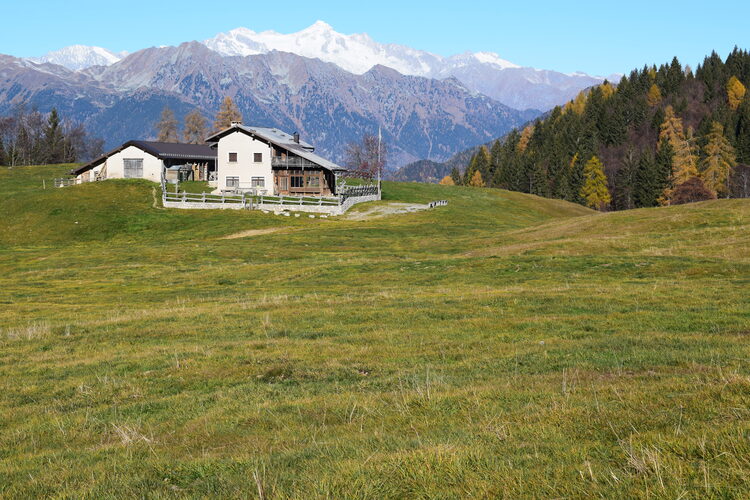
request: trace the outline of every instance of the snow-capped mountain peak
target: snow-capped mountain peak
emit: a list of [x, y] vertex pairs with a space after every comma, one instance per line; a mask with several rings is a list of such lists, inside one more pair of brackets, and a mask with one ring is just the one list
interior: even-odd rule
[[43, 63], [46, 62], [60, 65], [74, 71], [78, 71], [96, 65], [102, 65], [106, 66], [117, 62], [127, 55], [127, 52], [116, 53], [101, 47], [80, 45], [72, 45], [59, 50], [50, 52], [38, 58], [31, 59], [34, 61]]
[[511, 62], [500, 58], [498, 54], [491, 52], [478, 52], [471, 55], [481, 63], [495, 65], [502, 69], [515, 68], [520, 68], [520, 66]]
[[[262, 55], [275, 52], [292, 54], [333, 64], [349, 73], [362, 75], [377, 67], [389, 68], [403, 75], [442, 80], [452, 78], [473, 92], [479, 92], [515, 109], [548, 110], [573, 98], [582, 89], [602, 82], [604, 78], [580, 73], [566, 74], [520, 66], [502, 58], [495, 51], [467, 52], [446, 57], [403, 45], [379, 43], [366, 34], [341, 34], [324, 21], [319, 21], [297, 32], [286, 34], [271, 30], [259, 32], [240, 27], [195, 44], [207, 48], [209, 52], [225, 57]], [[49, 62], [77, 71], [94, 66], [120, 66], [135, 67], [143, 62], [137, 53], [125, 59], [126, 53], [117, 53], [98, 47], [73, 45], [32, 60], [35, 64]], [[45, 71], [58, 71], [53, 68], [40, 68]], [[614, 76], [610, 81], [619, 81], [619, 76]]]
[[278, 51], [293, 53], [305, 57], [318, 59], [335, 64], [345, 70], [355, 74], [364, 74], [376, 65], [386, 66], [408, 75], [427, 76], [434, 72], [435, 66], [441, 64], [443, 58], [433, 54], [394, 44], [381, 44], [374, 41], [366, 34], [342, 34], [336, 31], [328, 24], [322, 21], [317, 21], [312, 25], [296, 33], [284, 34], [273, 31], [255, 32], [246, 28], [239, 28], [223, 33], [203, 42], [209, 48], [226, 56], [243, 56]]

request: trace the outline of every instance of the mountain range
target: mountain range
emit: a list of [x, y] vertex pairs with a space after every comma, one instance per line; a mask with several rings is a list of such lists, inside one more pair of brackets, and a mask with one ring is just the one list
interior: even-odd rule
[[598, 77], [524, 68], [485, 51], [445, 57], [399, 45], [377, 43], [365, 34], [343, 35], [321, 21], [298, 33], [255, 32], [242, 27], [201, 42], [186, 42], [177, 47], [148, 48], [131, 54], [118, 53], [99, 47], [71, 46], [34, 59], [0, 56], [0, 113], [8, 113], [20, 103], [46, 111], [56, 106], [64, 115], [83, 122], [93, 134], [102, 136], [110, 147], [134, 137], [146, 138], [153, 135], [153, 127], [164, 105], [172, 108], [179, 119], [196, 107], [210, 119], [226, 94], [235, 99], [247, 122], [299, 131], [334, 160], [341, 160], [344, 144], [380, 128], [391, 149], [390, 164], [394, 169], [417, 159], [444, 160], [458, 152], [501, 135], [574, 96], [581, 89], [603, 81]]

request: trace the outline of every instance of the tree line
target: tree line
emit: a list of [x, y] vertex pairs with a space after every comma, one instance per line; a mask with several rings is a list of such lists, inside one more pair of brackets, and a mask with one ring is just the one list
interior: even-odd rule
[[[210, 133], [206, 119], [197, 108], [185, 116], [181, 135], [179, 129], [179, 124], [173, 111], [168, 107], [164, 107], [159, 120], [155, 125], [155, 130], [157, 134], [157, 141], [175, 143], [179, 142], [182, 135], [182, 142], [190, 144], [203, 144]], [[213, 131], [217, 132], [230, 127], [232, 122], [242, 122], [243, 118], [241, 113], [231, 98], [227, 96], [223, 100], [213, 125]]]
[[484, 146], [474, 155], [463, 174], [456, 169], [441, 183], [496, 187], [567, 200], [602, 210], [616, 210], [682, 203], [720, 197], [749, 197], [750, 193], [750, 103], [746, 88], [750, 83], [750, 53], [736, 48], [724, 61], [713, 52], [694, 71], [674, 58], [671, 63], [634, 70], [616, 85], [607, 82], [582, 92], [565, 105], [556, 107], [546, 116], [520, 130], [515, 130], [489, 147]]
[[61, 118], [56, 109], [44, 114], [35, 109], [28, 111], [22, 106], [18, 106], [10, 116], [0, 117], [0, 165], [13, 166], [67, 163], [74, 163], [95, 158], [102, 154], [103, 140], [89, 136], [81, 123]]

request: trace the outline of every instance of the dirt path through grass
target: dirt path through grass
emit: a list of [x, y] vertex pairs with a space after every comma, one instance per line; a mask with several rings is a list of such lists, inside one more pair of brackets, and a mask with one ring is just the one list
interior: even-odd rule
[[225, 236], [219, 239], [236, 239], [261, 235], [268, 234], [280, 231], [285, 228], [276, 227], [276, 228], [255, 229], [247, 230]]

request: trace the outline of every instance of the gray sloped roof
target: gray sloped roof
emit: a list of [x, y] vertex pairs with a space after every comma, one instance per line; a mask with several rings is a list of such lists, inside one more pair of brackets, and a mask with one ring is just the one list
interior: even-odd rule
[[217, 153], [210, 145], [202, 144], [168, 143], [162, 142], [135, 140], [125, 144], [133, 145], [162, 159], [188, 159], [215, 160], [217, 157]]
[[88, 163], [76, 169], [71, 170], [70, 174], [78, 175], [97, 166], [111, 156], [131, 146], [134, 146], [160, 159], [183, 159], [187, 161], [215, 161], [217, 158], [217, 153], [210, 145], [202, 144], [166, 143], [164, 142], [132, 140], [127, 142], [115, 149]]
[[328, 170], [335, 171], [344, 171], [348, 170], [314, 153], [314, 147], [310, 144], [302, 140], [296, 142], [294, 136], [285, 132], [275, 128], [259, 127], [253, 127], [236, 124], [229, 128], [219, 132], [208, 138], [206, 142], [217, 142], [220, 138], [236, 129], [257, 137], [276, 146], [286, 150]]

